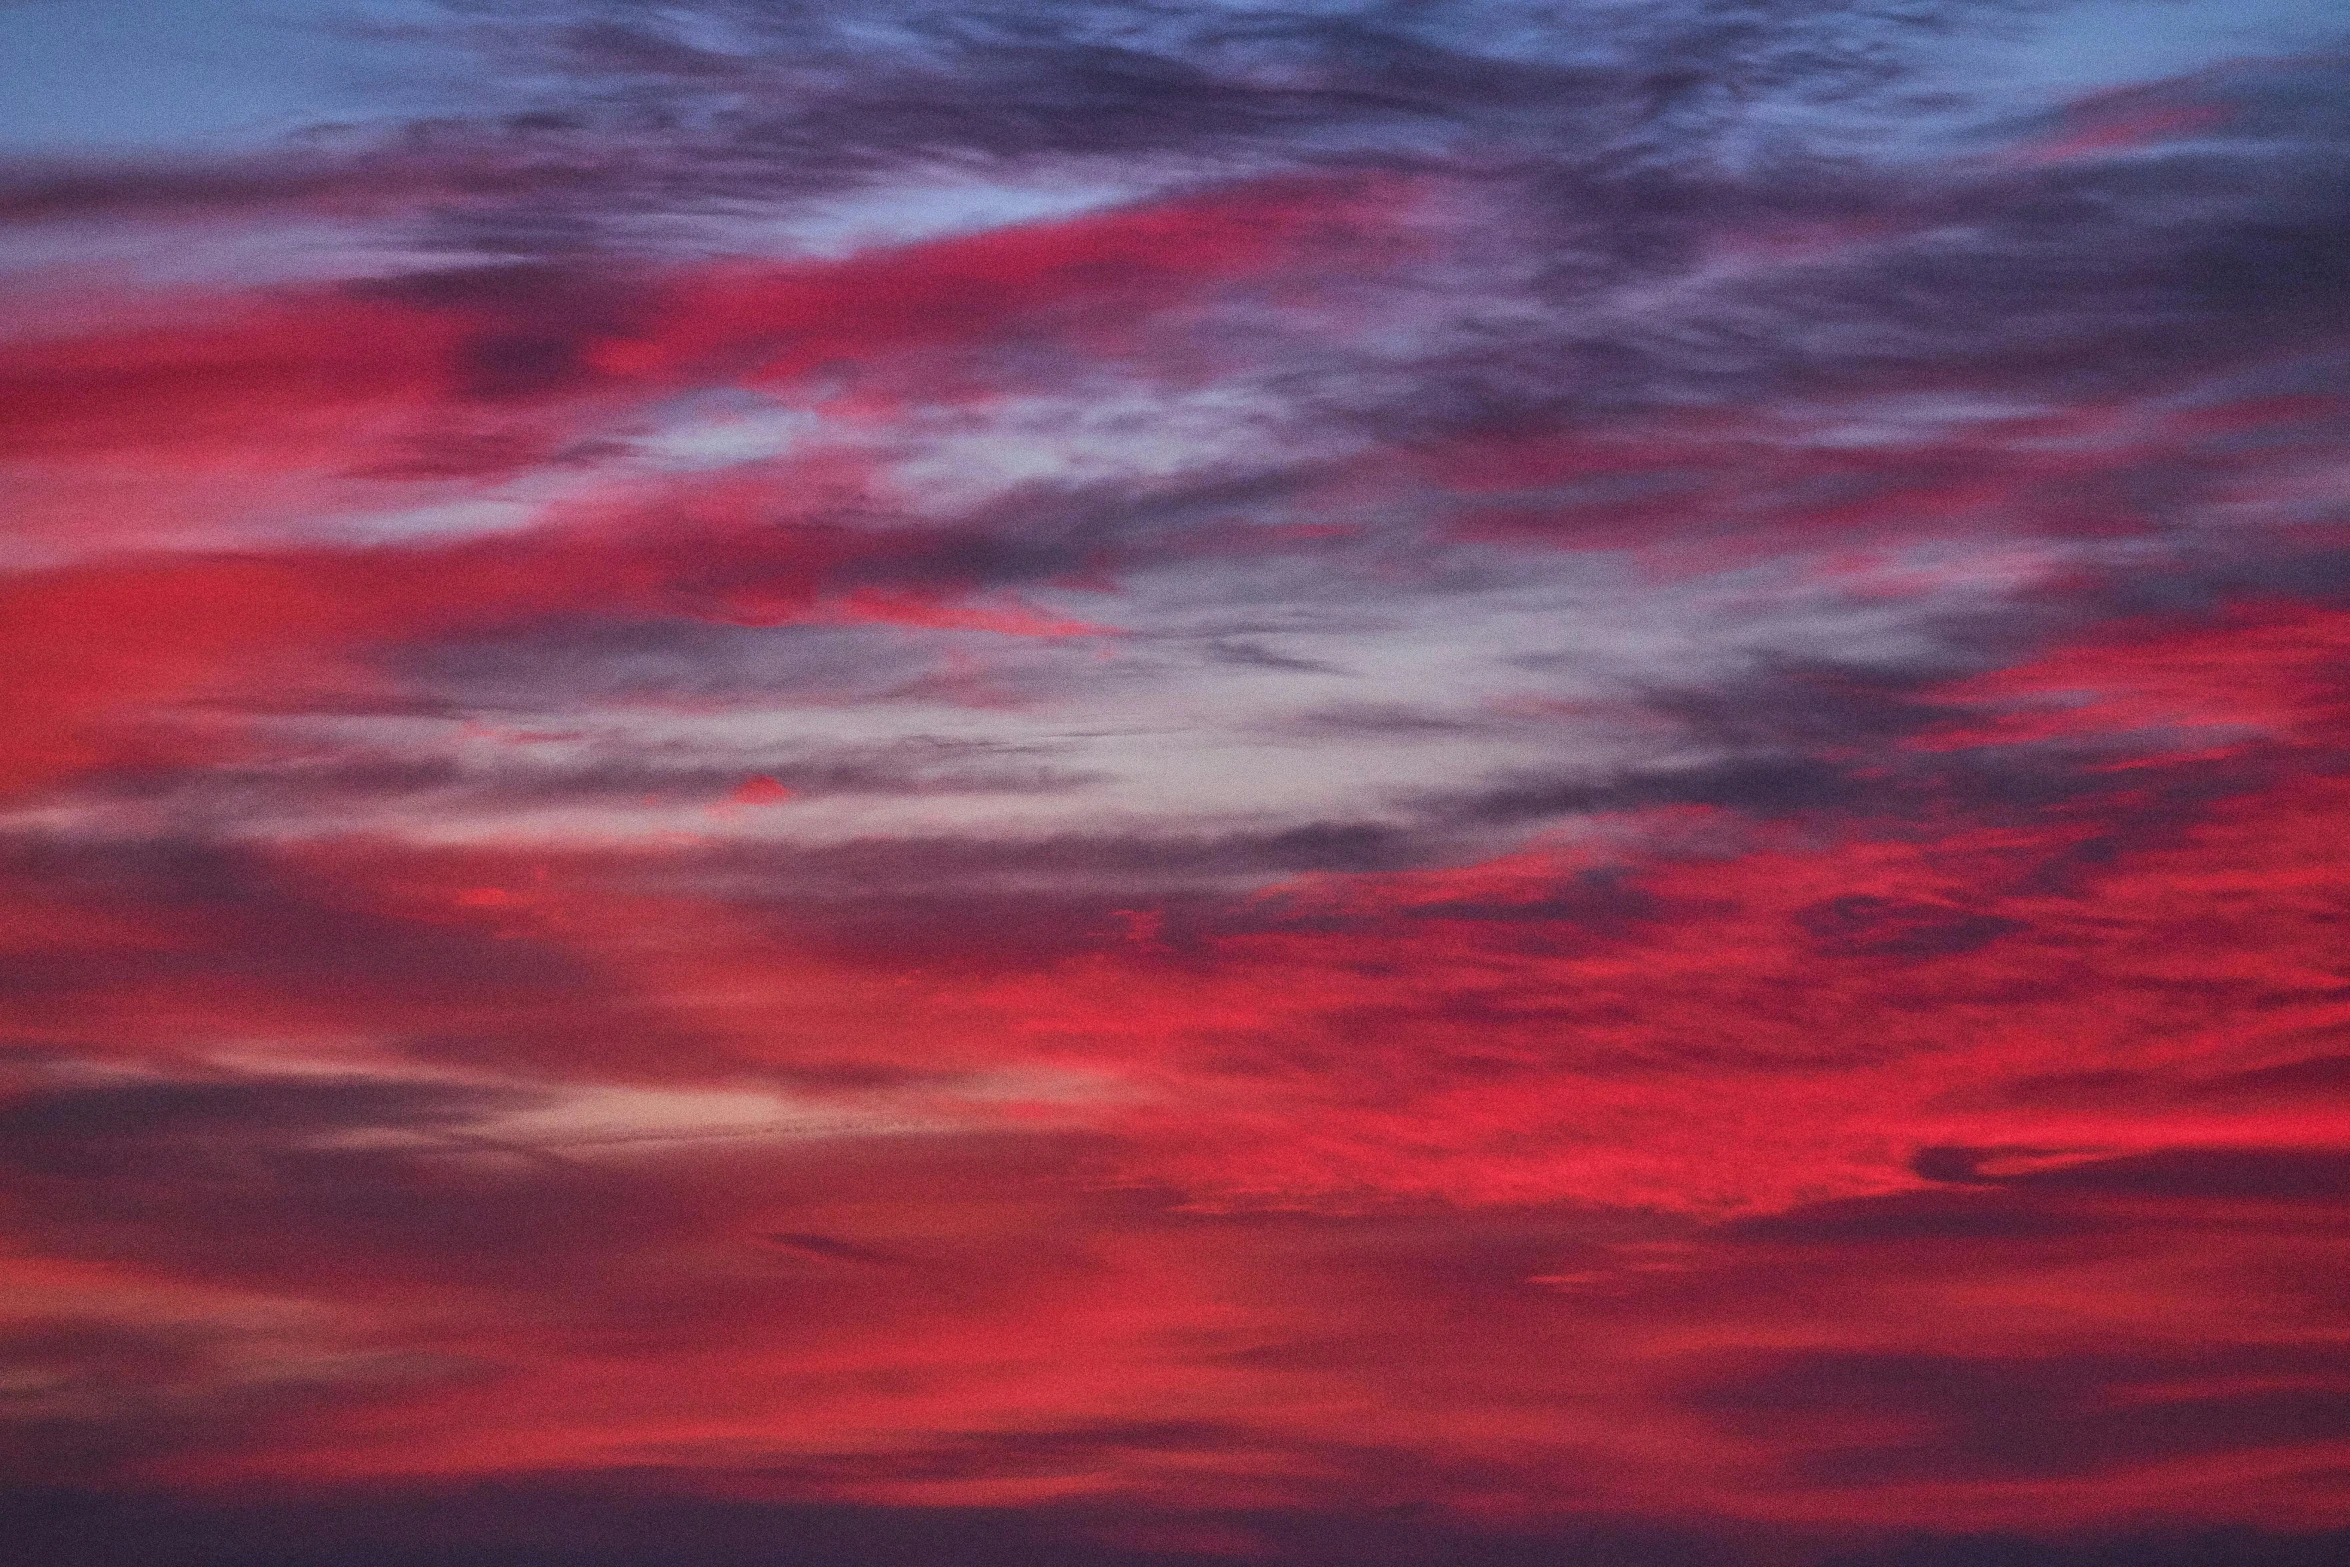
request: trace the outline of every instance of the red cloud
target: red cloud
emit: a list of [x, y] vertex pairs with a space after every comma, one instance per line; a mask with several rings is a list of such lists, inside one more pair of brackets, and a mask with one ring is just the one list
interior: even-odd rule
[[793, 797], [793, 792], [771, 777], [755, 776], [744, 781], [728, 797], [729, 802], [735, 804], [760, 805], [779, 803]]
[[1289, 273], [1326, 255], [1343, 254], [1352, 270], [1395, 260], [1409, 248], [1397, 234], [1396, 213], [1414, 194], [1406, 183], [1367, 179], [1343, 181], [1271, 180], [1050, 223], [1033, 224], [872, 252], [839, 263], [721, 268], [678, 276], [661, 287], [640, 328], [599, 341], [587, 357], [611, 376], [700, 384], [718, 380], [773, 384], [823, 369], [988, 342], [1016, 330], [1021, 339], [1063, 339], [1103, 353], [1131, 346], [1143, 322], [1240, 281], [1297, 286]]
[[[273, 707], [350, 688], [381, 689], [381, 679], [361, 667], [369, 649], [498, 628], [556, 614], [591, 614], [618, 620], [692, 618], [762, 626], [797, 620], [868, 622], [1046, 637], [1100, 634], [1105, 628], [1048, 614], [998, 592], [977, 596], [949, 570], [923, 563], [942, 541], [932, 534], [792, 526], [770, 518], [791, 513], [772, 483], [731, 480], [670, 493], [658, 508], [644, 500], [570, 507], [570, 516], [529, 532], [375, 548], [293, 547], [233, 554], [147, 555], [19, 574], [0, 583], [0, 653], [17, 673], [18, 723], [0, 743], [0, 788], [27, 789], [113, 759], [189, 759], [223, 742], [219, 716], [159, 725], [156, 716], [181, 705]], [[858, 585], [859, 572], [915, 578], [921, 587], [889, 589]]]
[[[1720, 221], [1700, 212], [1748, 174], [1604, 159], [1512, 172], [1475, 175], [1529, 210], [1440, 256], [1412, 177], [1278, 178], [831, 260], [491, 264], [368, 284], [145, 297], [119, 322], [93, 287], [0, 348], [0, 400], [25, 552], [0, 581], [0, 797], [15, 814], [0, 849], [0, 1455], [59, 1496], [549, 1482], [763, 1505], [1013, 1509], [1172, 1552], [1283, 1555], [1275, 1518], [1368, 1519], [1366, 1560], [1430, 1517], [1509, 1532], [1604, 1517], [1723, 1529], [1782, 1557], [1895, 1529], [2350, 1524], [2343, 933], [2350, 614], [2325, 601], [2339, 399], [2198, 391], [2232, 329], [2273, 344], [2332, 278], [2305, 180], [2236, 206], [2199, 185], [2137, 227], [2097, 170], [1972, 172], [1893, 201], [1832, 170]], [[434, 781], [443, 758], [319, 739], [338, 710], [472, 717], [413, 668], [488, 647], [587, 661], [651, 628], [859, 673], [900, 712], [943, 698], [990, 737], [890, 736], [981, 752], [1047, 705], [966, 636], [1108, 636], [1035, 595], [1133, 567], [1175, 606], [1071, 726], [1158, 736], [1193, 720], [1144, 666], [1362, 679], [1251, 638], [1398, 624], [1397, 659], [1532, 671], [1547, 657], [1423, 636], [1381, 593], [1515, 592], [1497, 550], [1629, 548], [1678, 571], [1793, 558], [1800, 594], [1888, 599], [2008, 572], [2033, 584], [1969, 656], [2092, 619], [2106, 590], [2169, 603], [2251, 580], [2314, 595], [2114, 619], [1971, 678], [1885, 677], [1867, 723], [1755, 720], [1787, 787], [1763, 811], [1695, 804], [1704, 757], [1480, 811], [1472, 795], [1383, 797], [1395, 821], [1211, 829], [1176, 804], [1145, 829], [940, 807], [934, 836], [860, 839], [853, 775], [886, 775], [895, 751], [802, 763], [764, 709], [712, 755], [581, 712], [464, 730], [547, 797], [703, 805], [725, 832], [482, 839], [470, 818], [401, 837], [210, 816], [175, 780], [366, 799], [368, 768]], [[1239, 368], [1234, 406], [1279, 405], [1327, 449], [1405, 432], [1335, 475], [1207, 456], [1113, 520], [1086, 480], [960, 524], [898, 521], [881, 475], [906, 423], [1125, 377], [1175, 389]], [[819, 432], [717, 477], [669, 474], [649, 432], [718, 391]], [[489, 155], [385, 166], [354, 207], [529, 188]], [[2036, 153], [2064, 161], [2199, 127], [2206, 111], [2118, 98]], [[2143, 366], [2067, 407], [2017, 320]], [[2053, 256], [2044, 214], [2105, 201], [2151, 259]], [[355, 544], [367, 517], [509, 500], [508, 529]], [[1242, 577], [1304, 581], [1326, 554], [1347, 577], [1286, 604], [1224, 595]], [[1594, 693], [1493, 701], [1529, 740]], [[1493, 79], [1523, 117], [1558, 83], [1615, 89], [1519, 65]], [[298, 171], [259, 169], [239, 201], [321, 200]], [[1773, 404], [1817, 337], [1819, 402]], [[1255, 885], [1267, 864], [1389, 865]], [[1604, 412], [1675, 406], [1718, 373], [1726, 411]], [[1625, 720], [1647, 737], [1683, 722], [1663, 696]], [[2170, 320], [2196, 344], [2173, 363], [2143, 344]], [[576, 40], [623, 56], [647, 40], [620, 27]], [[1470, 298], [1429, 306], [1445, 255]], [[1883, 640], [1945, 646], [1922, 615]]]

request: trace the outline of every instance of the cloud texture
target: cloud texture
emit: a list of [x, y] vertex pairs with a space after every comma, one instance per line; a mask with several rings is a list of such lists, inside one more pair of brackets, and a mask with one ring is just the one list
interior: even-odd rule
[[0, 159], [0, 475], [9, 495], [0, 599], [0, 1524], [64, 1567], [576, 1563], [1664, 1563], [1727, 1567], [2317, 1563], [2350, 1531], [2350, 875], [2339, 842], [2350, 799], [2350, 55], [2309, 15], [2155, 5], [1027, 0], [401, 2], [315, 18], [332, 58], [468, 61], [465, 95], [383, 77], [367, 112], [290, 135]]

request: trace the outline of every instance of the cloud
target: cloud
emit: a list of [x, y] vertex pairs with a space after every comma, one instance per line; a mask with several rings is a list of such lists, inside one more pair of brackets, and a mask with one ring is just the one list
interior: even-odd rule
[[[2059, 1477], [2224, 1450], [2299, 1449], [2318, 1457], [2350, 1435], [2350, 1415], [2325, 1346], [2300, 1344], [2259, 1351], [2102, 1360], [2089, 1354], [2034, 1361], [1975, 1360], [1954, 1356], [1849, 1355], [1797, 1356], [1709, 1396], [1719, 1406], [1833, 1430], [1839, 1416], [1858, 1427], [1872, 1416], [1915, 1420], [1934, 1433], [1927, 1441], [1861, 1440], [1827, 1446], [1803, 1465], [1812, 1476], [1850, 1483], [1902, 1478], [1952, 1484], [1992, 1474]], [[2253, 1385], [2226, 1391], [2204, 1389], [2238, 1379]]]
[[2115, 1158], [2074, 1157], [2014, 1174], [1984, 1175], [1979, 1171], [1996, 1150], [1922, 1149], [1916, 1162], [1920, 1173], [1942, 1180], [1977, 1181], [2062, 1192], [2191, 1200], [2336, 1203], [2350, 1196], [2350, 1155], [2327, 1151], [2208, 1148], [2179, 1148]]
[[0, 171], [27, 303], [0, 343], [17, 531], [0, 571], [13, 715], [0, 741], [1, 1444], [32, 1480], [0, 1522], [62, 1564], [756, 1560], [1824, 1563], [2318, 1560], [2342, 1521], [2340, 828], [2345, 777], [2341, 61], [2315, 53], [2069, 88], [2105, 40], [1935, 96], [1965, 40], [2057, 22], [2030, 7], [1683, 6], [628, 3], [401, 7], [505, 66], [496, 103], [321, 132], [247, 157]]

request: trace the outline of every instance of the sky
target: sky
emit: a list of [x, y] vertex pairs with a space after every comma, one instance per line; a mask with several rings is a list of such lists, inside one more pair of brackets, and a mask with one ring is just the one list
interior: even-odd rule
[[2301, 0], [1023, 0], [4, 0], [0, 33], [0, 1533], [64, 1567], [2317, 1567], [2350, 1543], [2350, 25]]

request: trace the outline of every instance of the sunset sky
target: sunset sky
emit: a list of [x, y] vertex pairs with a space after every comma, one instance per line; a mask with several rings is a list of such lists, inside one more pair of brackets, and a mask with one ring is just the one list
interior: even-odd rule
[[0, 1559], [63, 1567], [2302, 1567], [2350, 1560], [2350, 21], [2323, 0], [830, 0], [0, 0]]

